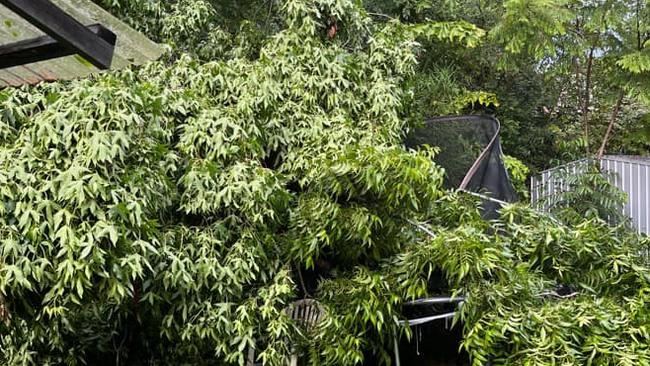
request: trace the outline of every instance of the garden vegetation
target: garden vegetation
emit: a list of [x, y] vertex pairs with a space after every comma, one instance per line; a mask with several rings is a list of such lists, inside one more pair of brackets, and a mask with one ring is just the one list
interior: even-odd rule
[[[484, 221], [476, 197], [443, 188], [444, 170], [434, 163], [436, 147], [407, 151], [401, 141], [426, 113], [456, 113], [468, 108], [497, 108], [500, 94], [453, 81], [454, 88], [436, 94], [434, 78], [444, 78], [449, 67], [436, 62], [431, 50], [444, 49], [451, 59], [502, 45], [512, 66], [528, 57], [544, 58], [556, 35], [566, 34], [563, 23], [573, 9], [554, 13], [565, 1], [505, 1], [503, 22], [489, 33], [475, 22], [449, 15], [429, 16], [433, 8], [413, 1], [365, 3], [352, 0], [245, 1], [238, 4], [205, 0], [149, 1], [104, 0], [100, 3], [156, 40], [171, 45], [164, 59], [139, 67], [99, 74], [87, 79], [0, 90], [0, 363], [9, 365], [106, 364], [245, 364], [251, 348], [258, 362], [280, 366], [298, 349], [304, 362], [316, 365], [356, 365], [367, 361], [391, 363], [393, 337], [410, 337], [410, 329], [403, 325], [402, 303], [429, 295], [450, 293], [467, 298], [455, 321], [463, 330], [462, 346], [474, 365], [650, 365], [650, 272], [647, 259], [648, 240], [593, 215], [564, 222], [520, 204], [504, 206], [497, 220]], [[645, 45], [614, 63], [627, 78], [625, 99], [643, 95], [649, 57]], [[291, 302], [303, 298], [316, 298], [327, 316], [307, 332], [284, 311]], [[523, 23], [516, 15], [522, 7], [534, 12], [547, 11], [554, 16]], [[514, 160], [521, 189], [529, 168]], [[552, 296], [558, 285], [570, 288], [571, 297]], [[535, 160], [511, 152], [534, 167]], [[509, 110], [506, 121], [523, 112]], [[534, 43], [521, 37], [542, 37]]]

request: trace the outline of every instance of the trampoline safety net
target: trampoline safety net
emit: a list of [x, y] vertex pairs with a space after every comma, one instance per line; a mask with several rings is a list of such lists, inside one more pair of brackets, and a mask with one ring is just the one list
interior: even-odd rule
[[[446, 170], [445, 185], [449, 188], [456, 188], [486, 195], [499, 201], [514, 202], [518, 200], [502, 159], [502, 152], [499, 138], [500, 124], [497, 119], [489, 116], [469, 115], [465, 116], [436, 117], [428, 119], [420, 126], [414, 129], [406, 139], [405, 144], [408, 148], [416, 148], [422, 145], [436, 146], [441, 149], [434, 161]], [[494, 213], [499, 207], [498, 202], [486, 201], [483, 206], [486, 214]]]

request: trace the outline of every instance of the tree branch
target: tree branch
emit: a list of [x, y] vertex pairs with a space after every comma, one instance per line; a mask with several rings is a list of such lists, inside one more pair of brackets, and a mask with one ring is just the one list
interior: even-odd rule
[[583, 121], [584, 135], [586, 146], [586, 155], [590, 155], [589, 138], [589, 109], [590, 105], [591, 85], [591, 78], [592, 76], [594, 47], [593, 44], [590, 49], [587, 61], [587, 66], [585, 78], [584, 101], [582, 110], [583, 114]]
[[613, 127], [618, 115], [625, 95], [624, 91], [620, 91], [619, 95], [611, 115], [609, 122], [608, 127], [602, 141], [597, 157], [600, 160], [604, 154], [606, 146], [610, 138]]

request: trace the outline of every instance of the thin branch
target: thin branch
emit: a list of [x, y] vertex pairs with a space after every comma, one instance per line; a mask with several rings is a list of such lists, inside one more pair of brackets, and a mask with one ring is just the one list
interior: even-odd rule
[[618, 115], [625, 95], [624, 91], [620, 91], [619, 95], [611, 115], [610, 118], [607, 130], [603, 138], [597, 157], [600, 160], [604, 154], [606, 146], [610, 138], [613, 128], [613, 126], [616, 120]]
[[305, 285], [304, 280], [302, 275], [301, 270], [299, 265], [295, 265], [297, 270], [300, 283], [302, 289], [305, 297], [311, 297], [311, 296], [307, 290]]
[[590, 48], [589, 54], [587, 62], [587, 66], [585, 78], [584, 101], [582, 110], [583, 114], [583, 121], [584, 135], [586, 147], [586, 153], [587, 157], [590, 153], [589, 140], [589, 113], [591, 90], [591, 81], [593, 65], [594, 53], [594, 48], [593, 44]]
[[579, 295], [580, 293], [576, 291], [570, 293], [565, 295], [561, 295], [555, 291], [547, 291], [537, 294], [538, 297], [550, 297], [560, 299], [567, 299], [575, 297]]
[[640, 0], [636, 0], [636, 23], [637, 43], [637, 50], [641, 51], [642, 47], [641, 35], [640, 26]]
[[369, 12], [365, 13], [372, 16], [383, 17], [387, 19], [394, 20], [396, 19], [388, 15], [380, 13]]
[[412, 225], [419, 229], [419, 230], [423, 232], [429, 236], [433, 238], [436, 238], [437, 236], [435, 233], [425, 226], [412, 220], [408, 219], [407, 221]]

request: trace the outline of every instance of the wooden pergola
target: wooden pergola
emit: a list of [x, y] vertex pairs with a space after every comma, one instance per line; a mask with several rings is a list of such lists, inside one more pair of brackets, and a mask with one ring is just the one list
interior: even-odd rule
[[79, 55], [99, 69], [107, 69], [111, 66], [117, 38], [116, 34], [101, 24], [96, 24], [85, 26], [60, 8], [48, 0], [0, 0], [0, 3], [46, 34], [42, 36], [18, 41], [0, 46], [0, 69], [16, 66], [72, 55]]

